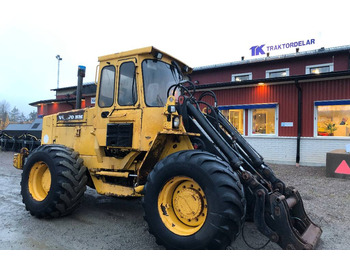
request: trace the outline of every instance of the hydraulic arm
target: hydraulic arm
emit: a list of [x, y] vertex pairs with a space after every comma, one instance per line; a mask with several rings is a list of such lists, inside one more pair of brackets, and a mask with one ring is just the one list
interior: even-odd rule
[[[286, 187], [284, 183], [276, 177], [273, 171], [264, 163], [263, 159], [250, 145], [237, 130], [220, 112], [217, 108], [215, 95], [211, 92], [204, 93], [197, 101], [194, 97], [194, 92], [190, 93], [187, 88], [180, 86], [188, 95], [179, 96], [178, 112], [182, 115], [184, 124], [187, 131], [200, 133], [201, 137], [196, 141], [199, 149], [205, 150], [215, 154], [229, 163], [232, 168], [239, 176], [241, 181], [245, 188], [246, 199], [248, 200], [247, 206], [253, 207], [247, 211], [251, 216], [260, 232], [279, 245], [284, 249], [315, 249], [322, 232], [319, 226], [312, 222], [305, 212], [301, 197], [297, 190], [292, 187]], [[212, 106], [200, 99], [207, 95], [212, 96], [215, 100], [215, 106]], [[201, 104], [205, 106], [204, 110], [199, 109]]]

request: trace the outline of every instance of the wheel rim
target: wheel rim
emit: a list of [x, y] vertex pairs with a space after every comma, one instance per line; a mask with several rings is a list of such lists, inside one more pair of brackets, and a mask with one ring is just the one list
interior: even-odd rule
[[32, 167], [29, 174], [29, 182], [28, 180], [29, 191], [33, 198], [38, 201], [43, 201], [47, 196], [51, 186], [51, 174], [49, 168], [44, 162], [40, 161], [41, 162], [36, 162]]
[[185, 236], [191, 235], [199, 231], [206, 219], [207, 215], [207, 201], [203, 190], [193, 179], [186, 177], [174, 177], [166, 183], [160, 192], [158, 198], [158, 211], [165, 226], [172, 232], [178, 235]]

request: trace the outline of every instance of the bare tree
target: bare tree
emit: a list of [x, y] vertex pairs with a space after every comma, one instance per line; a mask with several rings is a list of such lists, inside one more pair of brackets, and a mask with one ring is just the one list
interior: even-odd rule
[[0, 103], [0, 119], [3, 121], [7, 120], [6, 119], [6, 117], [9, 111], [10, 105], [6, 100], [2, 100]]

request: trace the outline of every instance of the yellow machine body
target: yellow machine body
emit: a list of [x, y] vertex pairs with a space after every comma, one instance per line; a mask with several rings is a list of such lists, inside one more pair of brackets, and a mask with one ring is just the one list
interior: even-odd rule
[[[246, 216], [252, 217], [259, 231], [285, 249], [312, 249], [316, 247], [322, 233], [321, 228], [311, 221], [305, 212], [300, 194], [294, 187], [287, 187], [264, 162], [262, 158], [218, 110], [216, 95], [212, 92], [202, 92], [196, 100], [195, 87], [185, 76], [192, 70], [176, 59], [152, 47], [148, 47], [121, 53], [99, 57], [99, 72], [95, 107], [62, 112], [44, 117], [42, 127], [42, 145], [29, 154], [25, 148], [14, 157], [14, 167], [23, 168], [21, 184], [22, 198], [27, 210], [36, 217], [59, 217], [72, 212], [81, 201], [87, 185], [104, 195], [135, 197], [143, 196], [144, 217], [149, 227], [149, 232], [155, 236], [157, 242], [171, 249], [218, 249], [227, 248], [242, 230]], [[208, 95], [216, 102], [214, 108], [201, 99]], [[205, 114], [200, 111], [201, 105], [207, 106]]]
[[[99, 106], [100, 78], [97, 85], [96, 107], [94, 107], [63, 112], [43, 117], [42, 144], [55, 144], [64, 145], [78, 152], [89, 172], [93, 185], [100, 194], [120, 196], [140, 196], [143, 182], [155, 164], [161, 159], [172, 153], [182, 150], [193, 149], [189, 136], [194, 134], [187, 134], [181, 122], [181, 117], [175, 112], [170, 114], [167, 110], [168, 106], [175, 105], [175, 97], [170, 95], [165, 106], [153, 107], [147, 106], [144, 97], [143, 79], [141, 63], [145, 60], [154, 60], [156, 54], [161, 53], [162, 57], [160, 61], [170, 65], [174, 60], [183, 68], [184, 64], [170, 56], [152, 47], [140, 49], [99, 57], [99, 77], [101, 77], [103, 68], [113, 66], [115, 70], [115, 75], [113, 95], [114, 99], [109, 107]], [[123, 106], [118, 104], [118, 97], [120, 85], [118, 74], [122, 63], [132, 62], [135, 66], [135, 73], [137, 96], [137, 100], [134, 105]], [[132, 140], [130, 146], [112, 146], [107, 144], [108, 124], [117, 126], [127, 124], [132, 128]], [[119, 177], [121, 182], [134, 176], [133, 186], [126, 186], [117, 182]], [[173, 128], [172, 123], [175, 116], [179, 119], [179, 127]], [[119, 152], [115, 155], [106, 154], [106, 152]], [[164, 85], [164, 89], [170, 88]]]

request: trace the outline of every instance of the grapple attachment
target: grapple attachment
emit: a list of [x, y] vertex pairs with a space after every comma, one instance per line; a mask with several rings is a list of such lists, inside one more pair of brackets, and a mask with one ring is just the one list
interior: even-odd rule
[[[285, 196], [276, 191], [266, 196], [262, 191], [258, 191], [254, 216], [255, 223], [261, 232], [284, 249], [315, 249], [322, 233], [321, 228], [311, 221], [305, 212], [302, 199], [298, 191], [292, 187], [286, 188]], [[263, 206], [267, 197], [269, 207], [262, 215]], [[262, 218], [263, 216], [265, 219], [265, 224]]]

